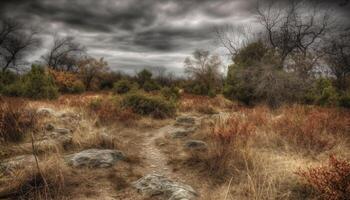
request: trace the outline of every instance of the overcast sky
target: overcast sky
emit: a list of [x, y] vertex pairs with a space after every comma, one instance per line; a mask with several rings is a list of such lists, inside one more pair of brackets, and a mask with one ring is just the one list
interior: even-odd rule
[[[86, 46], [90, 55], [97, 57], [104, 57], [112, 69], [121, 70], [131, 73], [145, 67], [166, 67], [169, 71], [182, 72], [183, 59], [196, 49], [202, 48], [223, 54], [215, 41], [214, 28], [229, 24], [236, 24], [256, 26], [255, 18], [253, 12], [256, 5], [256, 0], [0, 0], [0, 17], [14, 17], [27, 23], [42, 27], [43, 47], [32, 55], [31, 59], [38, 59], [45, 51], [52, 41], [50, 34], [55, 33], [61, 35], [74, 35], [79, 42]], [[349, 20], [350, 9], [348, 0], [332, 0], [331, 4], [336, 14]]]

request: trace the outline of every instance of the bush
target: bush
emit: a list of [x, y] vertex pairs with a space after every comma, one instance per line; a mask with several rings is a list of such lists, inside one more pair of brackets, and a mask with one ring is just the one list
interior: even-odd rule
[[25, 136], [27, 132], [35, 128], [36, 122], [35, 111], [28, 109], [26, 104], [22, 101], [10, 99], [10, 101], [0, 100], [0, 139], [5, 142], [17, 142], [22, 140]]
[[52, 76], [56, 85], [59, 89], [60, 92], [65, 93], [81, 93], [85, 91], [85, 87], [83, 82], [80, 80], [76, 74], [70, 72], [60, 71], [50, 70], [49, 72]]
[[58, 89], [55, 84], [53, 79], [50, 75], [46, 73], [44, 68], [37, 66], [33, 65], [30, 71], [26, 74], [19, 80], [12, 84], [4, 88], [3, 94], [11, 96], [20, 96], [37, 99], [54, 99], [58, 97]]
[[143, 87], [144, 91], [149, 92], [157, 90], [161, 89], [160, 88], [160, 87], [155, 81], [151, 80], [150, 80], [148, 81], [147, 81], [144, 83], [142, 89]]
[[315, 81], [315, 82], [311, 90], [307, 93], [306, 98], [307, 103], [312, 103], [323, 106], [334, 106], [338, 104], [338, 102], [339, 98], [335, 88], [333, 87], [332, 82], [328, 79], [324, 78], [320, 78]]
[[175, 112], [175, 107], [171, 102], [167, 101], [160, 97], [153, 97], [142, 94], [134, 93], [136, 94], [131, 94], [125, 97], [122, 101], [122, 105], [123, 107], [132, 109], [135, 113], [143, 115], [149, 115], [155, 118], [163, 118], [173, 116]]
[[161, 91], [162, 96], [166, 99], [171, 101], [175, 101], [179, 100], [180, 96], [180, 93], [178, 88], [174, 87], [164, 87]]
[[132, 83], [128, 80], [124, 79], [119, 81], [114, 84], [113, 89], [117, 94], [124, 94], [132, 90], [132, 89], [136, 89], [138, 87], [136, 83]]
[[315, 189], [320, 195], [321, 199], [332, 200], [344, 200], [350, 198], [350, 163], [344, 160], [341, 160], [331, 155], [328, 165], [319, 167], [311, 168], [307, 170], [301, 170], [296, 173], [308, 182], [307, 183]]
[[100, 98], [96, 98], [92, 100], [91, 100], [88, 106], [88, 109], [90, 113], [96, 115], [96, 116], [101, 123], [107, 123], [114, 122], [117, 120], [128, 123], [130, 123], [138, 118], [139, 117], [128, 109], [122, 109], [120, 105], [120, 99], [118, 98], [108, 98], [104, 99]]

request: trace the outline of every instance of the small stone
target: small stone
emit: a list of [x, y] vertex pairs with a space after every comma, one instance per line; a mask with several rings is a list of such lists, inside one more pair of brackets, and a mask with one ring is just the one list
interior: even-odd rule
[[188, 128], [175, 128], [170, 131], [170, 133], [173, 139], [174, 138], [181, 138], [185, 137], [194, 132], [195, 132], [196, 128], [195, 127], [192, 127]]
[[198, 150], [203, 150], [207, 149], [207, 145], [208, 146], [206, 142], [199, 140], [189, 140], [185, 143], [185, 147], [189, 149]]
[[37, 114], [42, 115], [55, 115], [55, 111], [53, 109], [49, 108], [40, 108], [37, 110]]
[[176, 118], [176, 122], [175, 125], [180, 126], [194, 126], [196, 121], [194, 117], [190, 116], [181, 116]]
[[72, 131], [68, 129], [64, 128], [57, 128], [52, 131], [54, 132], [62, 135], [72, 133]]
[[45, 130], [49, 131], [53, 131], [55, 129], [54, 125], [53, 125], [49, 123], [45, 125]]

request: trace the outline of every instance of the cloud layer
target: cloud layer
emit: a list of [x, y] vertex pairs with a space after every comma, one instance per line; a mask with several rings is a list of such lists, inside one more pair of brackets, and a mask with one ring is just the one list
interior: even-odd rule
[[[256, 4], [256, 0], [97, 0], [1, 0], [0, 5], [1, 17], [13, 17], [21, 20], [28, 24], [39, 25], [42, 29], [42, 34], [45, 40], [43, 49], [33, 54], [32, 59], [37, 59], [50, 44], [50, 34], [69, 35], [75, 36], [77, 40], [87, 47], [93, 56], [105, 57], [112, 69], [119, 69], [131, 73], [144, 67], [165, 67], [172, 71], [181, 73], [184, 58], [197, 48], [204, 48], [219, 52], [214, 42], [214, 28], [228, 24], [255, 24], [255, 19], [253, 11]], [[347, 20], [350, 16], [345, 12], [349, 7], [346, 0], [334, 0], [336, 12]]]

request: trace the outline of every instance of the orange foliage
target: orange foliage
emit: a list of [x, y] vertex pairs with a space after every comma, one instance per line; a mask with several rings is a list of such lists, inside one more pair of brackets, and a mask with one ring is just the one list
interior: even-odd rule
[[84, 91], [85, 89], [85, 87], [83, 83], [79, 78], [77, 74], [71, 72], [63, 71], [57, 71], [50, 69], [49, 72], [53, 77], [55, 81], [55, 83], [59, 88], [60, 92], [73, 93], [79, 93]]

